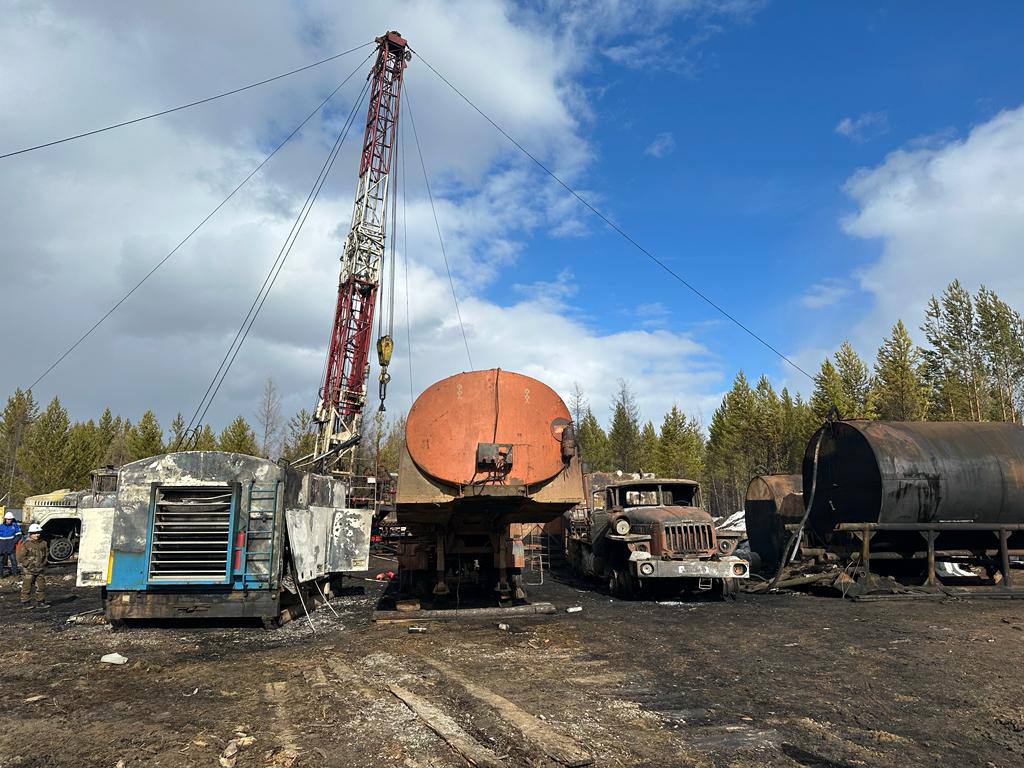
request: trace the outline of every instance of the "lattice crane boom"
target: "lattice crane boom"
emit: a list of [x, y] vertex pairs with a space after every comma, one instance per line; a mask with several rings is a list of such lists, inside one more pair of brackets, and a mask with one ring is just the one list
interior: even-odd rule
[[[388, 220], [389, 184], [395, 153], [402, 81], [405, 67], [411, 57], [406, 40], [397, 32], [391, 31], [377, 39], [378, 51], [370, 76], [369, 102], [351, 225], [343, 247], [337, 304], [329, 343], [326, 370], [315, 418], [320, 427], [315, 455], [326, 463], [326, 468], [340, 474], [351, 474], [359, 439], [370, 367], [371, 339], [388, 227], [395, 224]], [[390, 355], [390, 338], [379, 340], [378, 349], [385, 368]]]

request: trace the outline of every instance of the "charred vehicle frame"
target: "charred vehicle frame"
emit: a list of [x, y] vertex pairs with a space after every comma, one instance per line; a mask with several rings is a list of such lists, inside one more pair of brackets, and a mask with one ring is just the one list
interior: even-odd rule
[[684, 591], [707, 592], [716, 590], [723, 595], [734, 595], [738, 588], [737, 580], [749, 577], [749, 563], [733, 554], [739, 543], [739, 533], [717, 530], [709, 513], [703, 508], [699, 482], [682, 479], [645, 478], [614, 483], [592, 491], [583, 519], [572, 519], [568, 535], [568, 556], [575, 569], [583, 574], [607, 580], [609, 591], [617, 597], [629, 598], [647, 591]]

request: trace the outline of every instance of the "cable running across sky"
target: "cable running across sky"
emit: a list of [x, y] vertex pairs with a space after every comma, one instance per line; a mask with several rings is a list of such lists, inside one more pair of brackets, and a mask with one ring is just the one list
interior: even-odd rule
[[473, 102], [425, 59], [420, 52], [410, 48], [422, 63], [521, 152], [607, 225], [663, 270], [735, 325], [796, 370], [813, 382], [814, 378], [795, 362], [727, 311], [644, 247], [624, 230], [583, 197], [572, 187], [530, 152]]
[[470, 370], [474, 369], [467, 336], [451, 272], [431, 190], [428, 176], [411, 106], [407, 88], [406, 92], [407, 108], [427, 192], [439, 241], [440, 247], [448, 278], [459, 324], [464, 342]]
[[368, 82], [363, 87], [353, 105], [317, 177], [278, 254], [235, 336], [196, 409], [179, 443], [185, 435], [197, 435], [206, 416], [273, 287], [330, 172], [339, 154], [369, 87]]
[[357, 67], [350, 72], [328, 96], [324, 99], [209, 213], [169, 252], [163, 257], [125, 294], [32, 382], [26, 389], [32, 390], [37, 385], [78, 347], [182, 247], [230, 200], [312, 119], [365, 64], [369, 58], [369, 54]]
[[248, 90], [322, 65], [369, 46], [373, 42], [369, 42], [361, 45], [293, 70], [253, 83], [215, 95], [163, 110], [103, 127], [2, 154], [0, 154], [0, 160], [94, 135], [141, 122], [203, 104]]

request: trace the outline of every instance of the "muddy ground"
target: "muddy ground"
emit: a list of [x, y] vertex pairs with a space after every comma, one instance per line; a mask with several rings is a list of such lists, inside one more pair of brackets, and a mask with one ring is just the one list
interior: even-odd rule
[[[359, 580], [328, 609], [275, 630], [246, 626], [151, 626], [113, 631], [109, 627], [68, 625], [67, 616], [99, 607], [98, 592], [74, 589], [73, 570], [65, 566], [50, 579], [52, 607], [27, 610], [18, 607], [15, 578], [0, 581], [0, 767], [216, 766], [232, 738], [243, 745], [227, 763], [237, 766], [466, 766], [468, 762], [390, 690], [391, 684], [419, 696], [501, 764], [516, 766], [556, 765], [548, 738], [563, 738], [603, 766], [1020, 766], [1024, 757], [1024, 670], [1019, 662], [1024, 636], [1024, 605], [1016, 600], [857, 603], [804, 595], [742, 595], [734, 602], [667, 603], [621, 602], [563, 576], [533, 589], [531, 597], [558, 605], [557, 615], [508, 621], [508, 631], [494, 621], [424, 624], [426, 634], [410, 634], [406, 625], [375, 625], [370, 619], [381, 585]], [[101, 655], [116, 651], [129, 658], [123, 667], [100, 664]]]

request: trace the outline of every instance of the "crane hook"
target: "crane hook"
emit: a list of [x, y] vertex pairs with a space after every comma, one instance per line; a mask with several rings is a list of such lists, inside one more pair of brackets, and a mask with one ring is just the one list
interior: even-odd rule
[[379, 389], [379, 412], [384, 412], [387, 386], [391, 379], [390, 375], [387, 370], [390, 363], [394, 345], [393, 339], [389, 334], [378, 337], [377, 344], [378, 361], [380, 366]]

